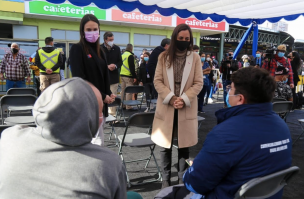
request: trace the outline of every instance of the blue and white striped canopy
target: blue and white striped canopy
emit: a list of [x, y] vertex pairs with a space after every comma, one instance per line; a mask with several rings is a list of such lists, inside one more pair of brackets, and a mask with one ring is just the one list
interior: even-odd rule
[[[304, 0], [69, 0], [69, 2], [77, 6], [87, 6], [93, 3], [101, 9], [108, 9], [116, 6], [121, 10], [125, 12], [130, 12], [136, 9], [145, 14], [150, 14], [157, 11], [164, 16], [169, 16], [176, 14], [182, 18], [187, 18], [193, 16], [200, 20], [205, 20], [209, 18], [215, 22], [219, 22], [225, 20], [230, 24], [233, 24], [239, 22], [241, 25], [246, 26], [250, 24], [254, 21], [258, 24], [262, 24], [267, 20], [272, 23], [277, 22], [284, 18], [286, 20], [291, 21], [297, 19], [300, 15], [304, 15]], [[65, 0], [47, 0], [49, 3], [60, 4], [65, 2]]]

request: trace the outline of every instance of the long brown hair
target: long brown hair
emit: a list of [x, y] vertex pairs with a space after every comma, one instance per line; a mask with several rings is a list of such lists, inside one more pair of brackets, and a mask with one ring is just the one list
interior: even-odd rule
[[[173, 64], [176, 59], [176, 55], [177, 47], [176, 43], [177, 39], [178, 33], [185, 30], [188, 30], [190, 34], [190, 43], [187, 49], [187, 51], [192, 51], [193, 47], [193, 36], [191, 28], [186, 24], [179, 24], [174, 30], [171, 37], [171, 42], [168, 50], [166, 51], [165, 52], [163, 57], [164, 59], [164, 63], [166, 63], [166, 61], [169, 65], [167, 66], [170, 68], [172, 64]], [[168, 59], [168, 63], [167, 61]]]
[[[98, 20], [94, 15], [90, 14], [86, 14], [82, 19], [80, 23], [80, 39], [79, 43], [81, 43], [86, 54], [89, 54], [89, 50], [87, 42], [85, 39], [85, 35], [84, 28], [85, 24], [90, 21], [96, 22], [98, 25], [98, 31], [100, 28], [100, 24]], [[101, 58], [100, 41], [100, 36], [97, 41], [95, 43], [96, 48], [98, 57]]]

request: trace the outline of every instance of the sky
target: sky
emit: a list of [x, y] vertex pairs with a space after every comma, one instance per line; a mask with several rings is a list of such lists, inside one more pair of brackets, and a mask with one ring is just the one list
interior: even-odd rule
[[[287, 21], [283, 19], [281, 20], [288, 24], [288, 33], [294, 37], [295, 39], [299, 39], [304, 40], [304, 17], [302, 16], [300, 16], [300, 17], [293, 21]], [[261, 24], [262, 27], [270, 28], [271, 30], [272, 24], [266, 21], [264, 24]]]
[[286, 21], [288, 24], [288, 33], [292, 35], [295, 39], [300, 39], [304, 40], [304, 17], [302, 16], [299, 17], [299, 18], [294, 21]]

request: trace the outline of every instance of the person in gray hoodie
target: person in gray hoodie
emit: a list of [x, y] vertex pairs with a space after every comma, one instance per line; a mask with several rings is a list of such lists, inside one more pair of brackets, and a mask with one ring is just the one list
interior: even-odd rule
[[102, 119], [102, 100], [100, 92], [94, 87], [80, 78], [73, 78], [64, 80], [52, 85], [39, 97], [34, 106], [33, 110], [33, 114], [37, 128], [19, 125], [11, 127], [2, 132], [0, 143], [0, 199], [7, 199], [15, 198], [22, 199], [33, 199], [52, 198], [65, 199], [69, 198], [92, 199], [127, 199], [126, 189], [127, 185], [126, 178], [125, 169], [119, 156], [112, 151], [106, 148], [91, 144], [91, 141], [97, 132]]

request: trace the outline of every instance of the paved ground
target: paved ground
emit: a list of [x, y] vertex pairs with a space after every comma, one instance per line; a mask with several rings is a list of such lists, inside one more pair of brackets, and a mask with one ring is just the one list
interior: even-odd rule
[[[199, 138], [198, 144], [190, 149], [190, 157], [193, 158], [197, 155], [201, 148], [208, 132], [216, 125], [216, 119], [214, 115], [215, 111], [223, 107], [223, 102], [220, 98], [218, 102], [215, 99], [215, 103], [208, 105], [204, 108], [206, 113], [200, 115], [206, 118], [203, 122], [198, 134]], [[138, 163], [131, 163], [127, 165], [129, 176], [132, 181], [139, 181], [156, 177], [156, 168], [152, 161], [146, 171], [143, 169], [145, 164], [143, 161]], [[283, 199], [304, 199], [304, 193], [303, 189], [304, 185], [304, 172], [300, 172], [293, 180], [284, 190], [284, 195]], [[144, 199], [153, 199], [156, 194], [160, 191], [161, 185], [161, 181], [152, 183], [140, 186], [132, 186], [129, 190], [135, 191], [141, 194]], [[304, 114], [303, 110], [297, 110], [290, 114], [287, 119], [287, 123], [290, 129], [293, 141], [301, 133], [301, 129], [296, 119], [304, 118]], [[304, 161], [303, 157], [304, 151], [304, 139], [300, 139], [293, 148], [293, 152], [292, 154], [293, 160], [293, 164], [301, 168], [304, 168]], [[149, 150], [143, 149], [125, 148], [124, 151], [126, 160], [131, 159], [138, 158], [142, 158], [149, 155]], [[175, 167], [177, 159], [177, 150], [173, 148], [173, 153], [172, 180], [171, 180], [173, 184], [177, 184], [177, 171]], [[115, 127], [117, 134], [122, 135], [124, 131], [124, 125], [121, 123]], [[156, 159], [160, 164], [159, 147], [156, 146], [155, 151]], [[134, 128], [129, 132], [142, 132], [143, 130], [139, 128]], [[111, 148], [115, 151], [118, 151], [117, 148]], [[107, 141], [106, 144], [112, 143], [111, 141]], [[128, 113], [128, 115], [133, 114], [134, 113]], [[108, 138], [107, 134], [105, 137]]]

